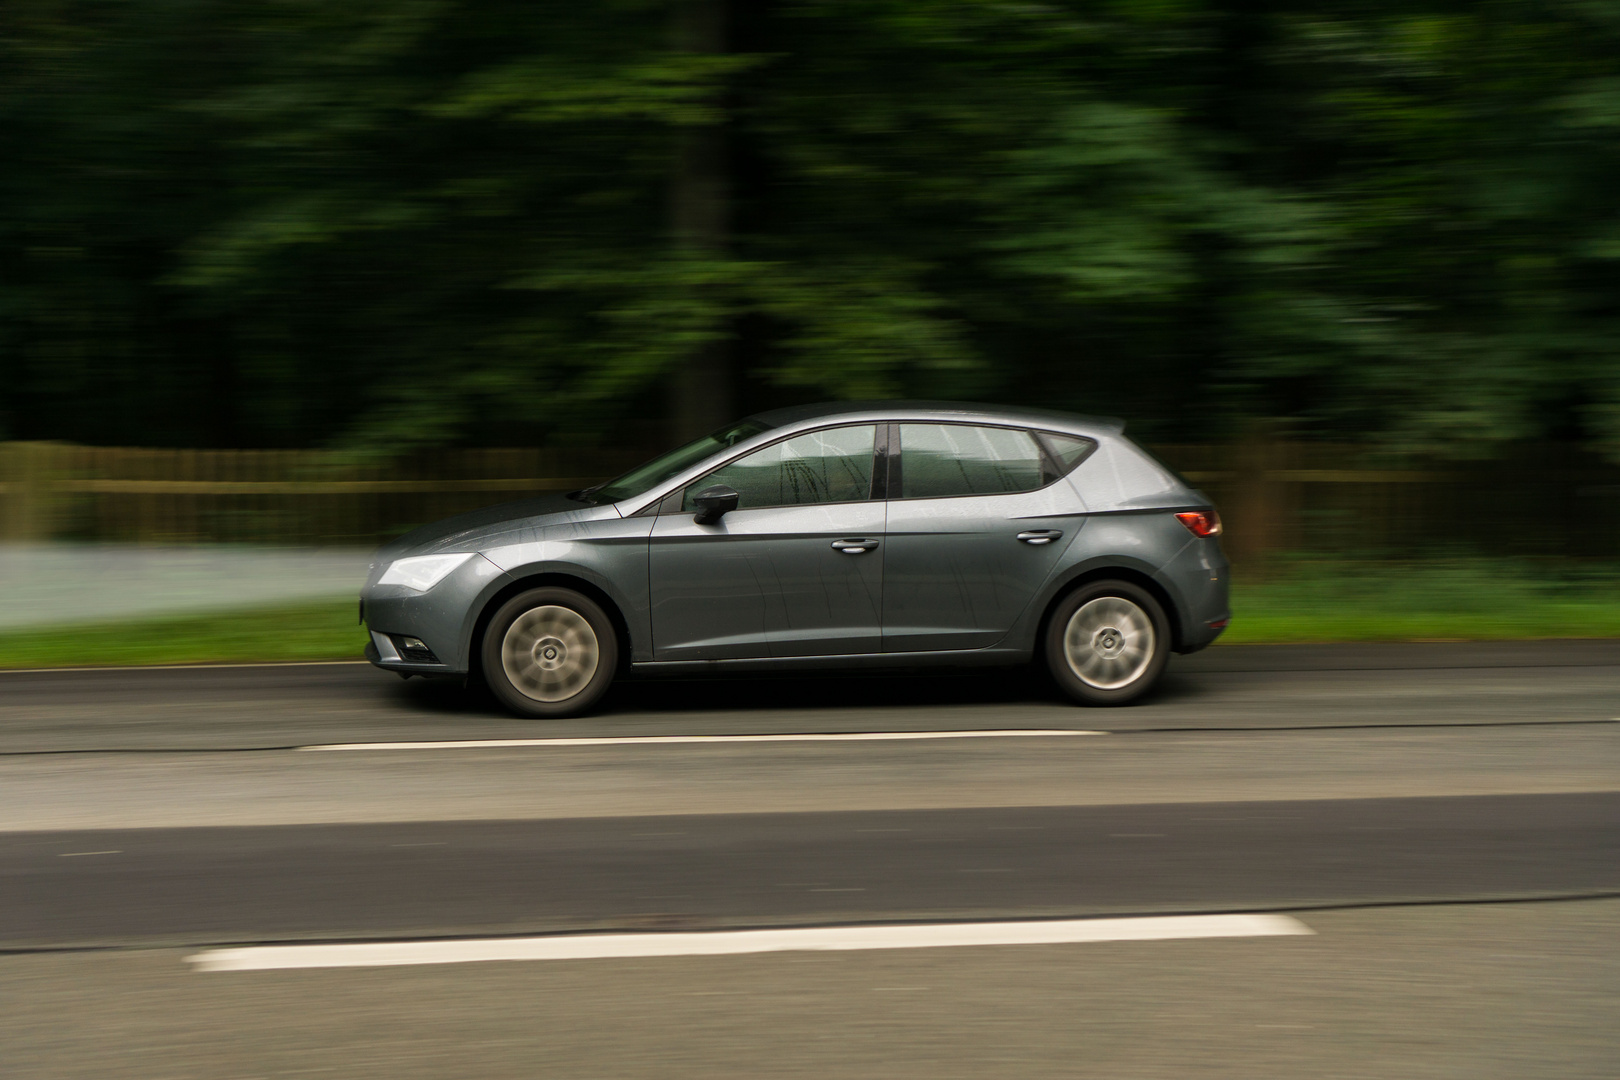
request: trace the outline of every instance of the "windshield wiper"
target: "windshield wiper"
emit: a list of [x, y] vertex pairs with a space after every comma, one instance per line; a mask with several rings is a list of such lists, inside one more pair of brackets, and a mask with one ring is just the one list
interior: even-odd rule
[[565, 494], [566, 498], [591, 505], [596, 505], [596, 500], [590, 496], [605, 486], [606, 482], [569, 492]]

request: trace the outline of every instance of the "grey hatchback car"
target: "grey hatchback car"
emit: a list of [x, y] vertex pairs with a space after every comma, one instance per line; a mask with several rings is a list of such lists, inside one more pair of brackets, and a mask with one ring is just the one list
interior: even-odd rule
[[1220, 521], [1211, 503], [1123, 436], [1122, 422], [1053, 412], [947, 403], [865, 403], [783, 409], [751, 416], [591, 489], [488, 508], [413, 531], [379, 550], [360, 600], [371, 663], [403, 675], [482, 675], [498, 699], [519, 715], [560, 718], [591, 708], [620, 674], [1014, 664], [1040, 659], [1070, 698], [1088, 704], [1122, 704], [1138, 698], [1160, 678], [1171, 652], [1192, 653], [1213, 641], [1229, 622], [1227, 564], [1219, 545]]

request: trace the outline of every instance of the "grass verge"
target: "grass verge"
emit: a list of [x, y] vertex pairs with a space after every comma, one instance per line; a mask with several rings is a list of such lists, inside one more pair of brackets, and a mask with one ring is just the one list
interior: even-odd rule
[[1458, 558], [1403, 562], [1293, 559], [1279, 565], [1260, 581], [1236, 575], [1233, 593], [1234, 620], [1222, 644], [1620, 637], [1620, 567], [1540, 565], [1516, 561]]
[[64, 627], [13, 630], [0, 633], [0, 668], [154, 665], [197, 663], [266, 662], [360, 659], [367, 639], [364, 628], [356, 624], [356, 599], [348, 597], [276, 607]]
[[[1221, 644], [1561, 638], [1620, 638], [1620, 570], [1612, 568], [1555, 573], [1527, 570], [1518, 564], [1479, 560], [1429, 561], [1411, 564], [1297, 560], [1284, 565], [1262, 582], [1238, 577], [1233, 596], [1234, 621]], [[279, 607], [83, 626], [19, 630], [0, 633], [0, 668], [104, 666], [359, 659], [367, 638], [356, 622], [353, 597]]]

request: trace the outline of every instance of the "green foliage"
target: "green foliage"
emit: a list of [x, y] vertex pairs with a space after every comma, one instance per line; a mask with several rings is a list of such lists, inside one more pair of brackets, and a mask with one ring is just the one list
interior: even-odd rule
[[[10, 437], [207, 445], [410, 444], [529, 441], [661, 412], [663, 393], [697, 349], [726, 342], [745, 408], [825, 396], [974, 396], [1128, 415], [1145, 435], [1220, 436], [1257, 417], [1330, 438], [1382, 437], [1399, 449], [1482, 455], [1512, 437], [1580, 437], [1620, 453], [1620, 212], [1610, 190], [1620, 169], [1620, 8], [1587, 0], [1260, 5], [1153, 0], [1015, 5], [989, 0], [795, 0], [729, 5], [729, 47], [716, 55], [674, 49], [668, 2], [523, 0], [16, 0], [0, 9], [0, 426]], [[682, 141], [709, 129], [723, 133], [727, 240], [697, 251], [673, 238], [670, 192]]]

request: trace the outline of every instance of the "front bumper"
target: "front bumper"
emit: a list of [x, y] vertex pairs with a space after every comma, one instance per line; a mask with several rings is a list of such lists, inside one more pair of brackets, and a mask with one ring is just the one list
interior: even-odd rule
[[[401, 586], [368, 584], [361, 596], [365, 621], [372, 638], [365, 650], [366, 659], [380, 668], [408, 674], [457, 675], [469, 672], [472, 630], [487, 598], [512, 579], [505, 572], [481, 555], [476, 555], [424, 593]], [[404, 658], [396, 638], [407, 635], [422, 640], [439, 663], [421, 663]]]

